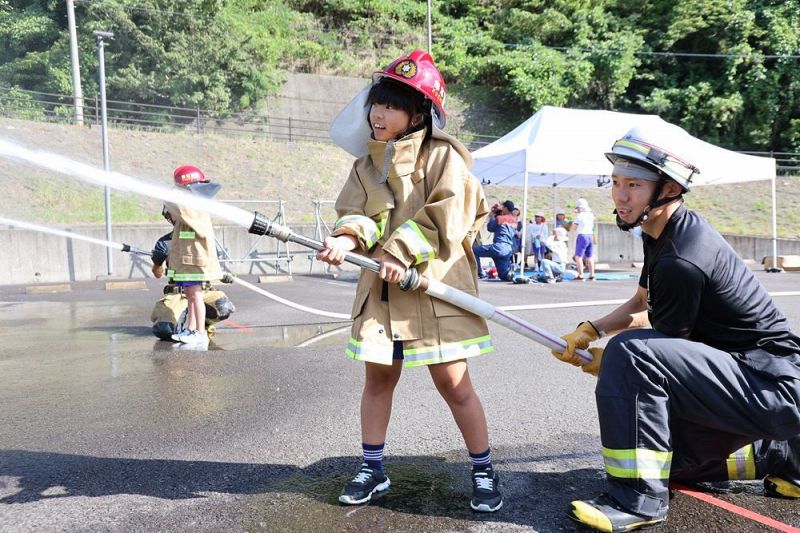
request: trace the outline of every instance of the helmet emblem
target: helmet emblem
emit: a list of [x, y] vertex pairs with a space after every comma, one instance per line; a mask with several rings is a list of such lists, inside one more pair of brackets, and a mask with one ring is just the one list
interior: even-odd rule
[[413, 78], [417, 73], [417, 65], [411, 60], [407, 59], [400, 62], [395, 66], [394, 71], [395, 74], [404, 78], [407, 79]]

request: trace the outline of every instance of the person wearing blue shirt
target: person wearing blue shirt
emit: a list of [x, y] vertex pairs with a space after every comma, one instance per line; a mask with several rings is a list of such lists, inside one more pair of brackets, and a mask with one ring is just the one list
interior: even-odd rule
[[487, 227], [488, 231], [494, 233], [492, 244], [480, 245], [473, 245], [473, 252], [477, 260], [478, 275], [482, 280], [487, 277], [482, 268], [480, 258], [485, 257], [492, 258], [496, 266], [498, 278], [502, 280], [513, 281], [512, 262], [515, 246], [514, 240], [518, 219], [513, 214], [515, 207], [511, 200], [507, 200], [500, 204], [493, 205]]

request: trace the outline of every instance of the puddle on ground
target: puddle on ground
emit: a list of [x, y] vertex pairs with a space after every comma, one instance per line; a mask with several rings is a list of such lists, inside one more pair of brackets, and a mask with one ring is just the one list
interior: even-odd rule
[[253, 506], [261, 511], [253, 512], [245, 529], [250, 531], [271, 530], [317, 530], [323, 523], [328, 531], [375, 531], [379, 530], [416, 531], [451, 531], [468, 529], [476, 520], [494, 520], [498, 517], [478, 516], [469, 509], [469, 495], [467, 481], [455, 479], [442, 465], [432, 464], [429, 457], [422, 461], [408, 460], [387, 465], [387, 473], [391, 480], [391, 487], [385, 492], [375, 495], [369, 505], [345, 506], [339, 504], [338, 496], [351, 477], [341, 472], [327, 477], [299, 475], [281, 481], [281, 491], [256, 498], [268, 498], [270, 502]]
[[[149, 316], [140, 321], [141, 304], [110, 304], [106, 302], [26, 302], [22, 303], [10, 303], [4, 309], [4, 326], [0, 331], [0, 358], [4, 352], [11, 353], [23, 349], [30, 344], [30, 335], [34, 332], [38, 341], [58, 346], [68, 343], [73, 350], [79, 347], [90, 352], [105, 351], [112, 345], [115, 350], [134, 351], [162, 351], [176, 349], [173, 342], [160, 341], [152, 334]], [[217, 323], [208, 350], [223, 350], [244, 349], [257, 347], [302, 348], [310, 346], [343, 345], [351, 327], [349, 321], [273, 326], [241, 325], [234, 320]], [[135, 322], [130, 317], [138, 317]]]
[[214, 343], [223, 349], [235, 349], [256, 346], [263, 346], [289, 348], [302, 348], [310, 346], [341, 345], [345, 343], [351, 328], [350, 321], [313, 324], [270, 326], [260, 326], [234, 327], [223, 321], [216, 326], [216, 332], [212, 338]]

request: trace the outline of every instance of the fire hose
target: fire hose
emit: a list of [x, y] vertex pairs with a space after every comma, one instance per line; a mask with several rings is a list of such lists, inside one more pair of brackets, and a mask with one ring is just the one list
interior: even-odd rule
[[[472, 295], [433, 279], [423, 277], [415, 268], [410, 268], [399, 285], [402, 290], [423, 290], [427, 295], [444, 301], [512, 330], [553, 350], [562, 351], [567, 348], [564, 340], [516, 316]], [[271, 221], [259, 212], [254, 212], [254, 218], [248, 232], [258, 235], [266, 235], [284, 242], [292, 242], [319, 251], [325, 249], [322, 242], [294, 232], [289, 228]], [[381, 269], [378, 261], [346, 251], [344, 261], [377, 273]], [[582, 360], [584, 364], [590, 362], [593, 358], [590, 352], [580, 349], [575, 352]]]

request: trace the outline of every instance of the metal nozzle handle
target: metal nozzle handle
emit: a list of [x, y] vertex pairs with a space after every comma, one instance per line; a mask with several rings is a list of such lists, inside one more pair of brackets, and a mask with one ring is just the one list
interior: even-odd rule
[[122, 247], [121, 251], [128, 252], [133, 254], [140, 255], [152, 256], [152, 251], [145, 250], [129, 244], [122, 243]]

